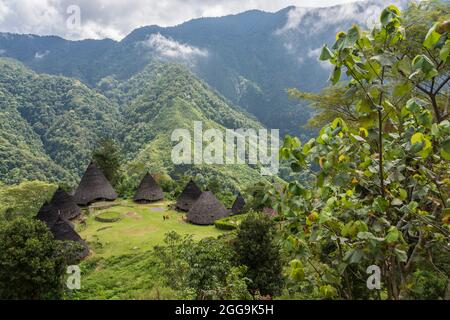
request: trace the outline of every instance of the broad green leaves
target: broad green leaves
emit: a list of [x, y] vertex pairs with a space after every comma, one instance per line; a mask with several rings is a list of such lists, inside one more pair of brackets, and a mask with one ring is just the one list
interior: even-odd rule
[[319, 59], [321, 60], [319, 61], [326, 61], [330, 60], [333, 56], [333, 54], [329, 48], [328, 48], [326, 44], [322, 49]]
[[[439, 47], [440, 49], [439, 56], [442, 61], [446, 61], [449, 55], [450, 51], [450, 40], [448, 40], [448, 34], [450, 30], [450, 21], [445, 21], [443, 22], [436, 22], [429, 30], [427, 34], [423, 43], [424, 47], [428, 49], [433, 49]], [[440, 41], [443, 44], [439, 45]]]
[[[448, 164], [450, 157], [450, 123], [446, 120], [437, 122], [429, 101], [416, 87], [417, 83], [424, 84], [426, 90], [435, 80], [434, 89], [443, 64], [437, 61], [437, 50], [447, 50], [446, 33], [438, 28], [442, 25], [437, 23], [424, 40], [424, 48], [434, 51], [432, 56], [424, 49], [414, 58], [400, 40], [406, 39], [400, 11], [394, 6], [388, 6], [380, 16], [381, 26], [374, 28], [370, 34], [353, 25], [347, 32], [339, 32], [332, 47], [323, 46], [320, 59], [331, 63], [334, 67], [329, 79], [333, 84], [338, 83], [343, 72], [351, 81], [342, 83], [346, 88], [346, 94], [354, 98], [349, 114], [339, 117], [322, 127], [317, 136], [302, 147], [300, 143], [288, 137], [283, 150], [284, 159], [297, 168], [305, 179], [302, 183], [292, 181], [284, 191], [278, 207], [283, 212], [289, 212], [285, 217], [290, 235], [308, 243], [309, 248], [304, 250], [313, 256], [315, 252], [321, 252], [318, 258], [327, 265], [337, 269], [341, 275], [347, 272], [348, 266], [352, 265], [352, 272], [362, 272], [365, 264], [391, 263], [395, 273], [408, 272], [403, 269], [411, 259], [411, 251], [418, 244], [420, 235], [424, 235], [423, 242], [429, 245], [448, 242], [447, 226], [438, 225], [437, 221], [448, 223], [444, 190], [450, 182]], [[307, 276], [305, 268], [297, 274], [291, 270], [291, 278]], [[308, 186], [308, 193], [303, 190], [305, 181]], [[340, 289], [344, 286], [341, 278]]]
[[400, 18], [400, 10], [394, 5], [390, 5], [382, 11], [380, 18], [380, 23], [381, 21], [382, 26], [386, 27], [394, 23], [398, 23]]
[[432, 49], [440, 39], [441, 35], [435, 30], [439, 23], [435, 23], [433, 26], [428, 32], [423, 43], [424, 46], [429, 49]]
[[409, 78], [411, 79], [415, 76], [423, 74], [424, 78], [426, 79], [430, 79], [438, 75], [438, 70], [437, 72], [436, 67], [432, 61], [426, 56], [422, 54], [415, 57], [412, 62], [412, 66], [413, 72], [410, 76]]

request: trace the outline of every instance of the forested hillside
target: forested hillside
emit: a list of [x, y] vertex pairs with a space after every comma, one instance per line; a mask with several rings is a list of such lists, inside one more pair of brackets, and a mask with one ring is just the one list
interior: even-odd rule
[[90, 89], [78, 80], [61, 77], [36, 74], [19, 63], [3, 58], [0, 62], [0, 85], [2, 124], [2, 129], [0, 133], [5, 141], [2, 151], [5, 155], [1, 159], [1, 180], [8, 182], [15, 182], [26, 179], [45, 178], [52, 181], [64, 181], [69, 184], [74, 184], [82, 172], [93, 147], [98, 138], [104, 136], [112, 137], [117, 133], [120, 116], [118, 106], [112, 103], [102, 95]]
[[[99, 88], [103, 93], [89, 88], [77, 80], [68, 78], [35, 73], [17, 62], [9, 59], [0, 59], [1, 126], [0, 135], [5, 143], [1, 145], [0, 179], [5, 182], [14, 183], [27, 179], [35, 179], [59, 182], [73, 186], [78, 180], [90, 160], [94, 147], [100, 138], [115, 139], [123, 150], [123, 156], [132, 168], [140, 168], [136, 174], [140, 175], [147, 170], [175, 175], [175, 168], [171, 160], [171, 132], [177, 128], [191, 129], [194, 121], [202, 121], [205, 128], [262, 128], [260, 123], [236, 107], [232, 107], [182, 66], [154, 61], [141, 72], [126, 81], [118, 81], [108, 77], [101, 81]], [[228, 168], [224, 170], [206, 165], [196, 168], [187, 167], [178, 168], [178, 174], [188, 174], [189, 170], [209, 176], [213, 172], [224, 179], [224, 184], [236, 189], [241, 185], [245, 185], [260, 179], [260, 172], [246, 165]]]
[[154, 58], [184, 64], [225, 97], [254, 115], [267, 127], [280, 129], [291, 134], [310, 134], [301, 127], [309, 119], [311, 111], [304, 107], [296, 100], [289, 100], [285, 88], [295, 87], [305, 91], [318, 91], [325, 86], [329, 70], [327, 65], [317, 61], [323, 43], [333, 44], [336, 30], [348, 28], [353, 22], [369, 24], [375, 21], [377, 14], [388, 1], [382, 0], [357, 2], [325, 8], [289, 7], [273, 13], [254, 10], [224, 17], [195, 19], [173, 27], [146, 26], [135, 30], [119, 42], [111, 40], [95, 40], [69, 41], [53, 36], [20, 35], [0, 33], [0, 55], [17, 59], [39, 72], [64, 75], [76, 78], [94, 88], [102, 78], [111, 76], [121, 81], [127, 79], [143, 70]]

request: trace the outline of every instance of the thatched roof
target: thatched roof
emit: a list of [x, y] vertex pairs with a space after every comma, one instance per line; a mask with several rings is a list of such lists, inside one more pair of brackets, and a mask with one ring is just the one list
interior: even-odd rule
[[200, 196], [197, 201], [193, 204], [191, 208], [187, 214], [187, 220], [195, 224], [204, 225], [209, 225], [214, 223], [218, 219], [223, 218], [229, 215], [229, 211], [225, 207], [214, 195], [211, 191], [204, 191]]
[[80, 252], [77, 252], [77, 258], [81, 259], [85, 257], [89, 254], [89, 249], [86, 243], [73, 228], [68, 221], [60, 217], [59, 218], [50, 230], [56, 240], [65, 241], [73, 241], [78, 243], [82, 245], [82, 248]]
[[53, 206], [46, 202], [41, 208], [37, 215], [36, 214], [36, 219], [42, 221], [51, 229], [55, 223], [56, 223], [59, 218], [59, 216], [58, 211], [54, 210], [53, 211]]
[[202, 192], [198, 186], [197, 186], [193, 180], [190, 180], [178, 198], [177, 201], [176, 207], [180, 210], [185, 211], [189, 211], [195, 201], [199, 198], [202, 193]]
[[91, 162], [86, 171], [80, 182], [79, 186], [75, 192], [74, 199], [77, 204], [82, 205], [87, 205], [98, 200], [114, 200], [117, 198], [117, 194], [109, 182], [101, 171]]
[[73, 197], [66, 193], [63, 189], [59, 188], [54, 194], [50, 204], [55, 210], [59, 211], [59, 214], [65, 219], [69, 220], [73, 219], [77, 217], [81, 214], [81, 210], [74, 201]]
[[138, 202], [157, 201], [163, 199], [164, 197], [163, 191], [153, 177], [148, 173], [147, 173], [142, 180], [139, 187], [136, 192], [134, 197], [134, 201]]
[[244, 199], [240, 193], [239, 193], [235, 201], [232, 206], [231, 210], [232, 214], [240, 214], [244, 208], [246, 204], [245, 200]]
[[53, 235], [56, 240], [68, 241], [74, 241], [81, 244], [84, 248], [79, 252], [78, 252], [76, 257], [80, 259], [86, 257], [89, 252], [88, 246], [87, 245], [73, 228], [72, 224], [61, 215], [60, 215], [58, 210], [53, 206], [51, 204], [45, 203], [40, 210], [36, 217], [36, 219], [40, 220], [46, 223], [47, 227], [49, 228]]

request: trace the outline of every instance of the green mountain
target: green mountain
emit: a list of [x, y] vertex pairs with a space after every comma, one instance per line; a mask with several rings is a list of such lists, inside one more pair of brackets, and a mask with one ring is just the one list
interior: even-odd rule
[[392, 2], [402, 5], [409, 0], [369, 0], [322, 8], [288, 7], [274, 13], [255, 10], [222, 17], [196, 19], [171, 27], [148, 26], [136, 29], [119, 42], [108, 39], [98, 40], [69, 41], [58, 37], [0, 33], [0, 55], [18, 59], [36, 71], [77, 78], [94, 89], [104, 77], [110, 76], [122, 82], [141, 72], [154, 59], [183, 64], [228, 100], [252, 114], [267, 127], [281, 129], [282, 133], [309, 134], [300, 125], [306, 123], [312, 112], [295, 101], [288, 99], [286, 88], [294, 87], [304, 91], [318, 91], [326, 85], [329, 72], [328, 66], [317, 61], [323, 43], [334, 44], [336, 31], [346, 29], [353, 23], [371, 23], [381, 8]]
[[89, 161], [96, 142], [103, 137], [114, 138], [121, 144], [129, 167], [166, 173], [173, 176], [200, 173], [205, 176], [213, 175], [223, 178], [224, 184], [234, 189], [261, 180], [259, 169], [244, 165], [229, 166], [207, 165], [193, 166], [188, 165], [174, 166], [171, 160], [171, 149], [174, 144], [171, 140], [172, 130], [179, 128], [193, 129], [193, 121], [202, 121], [205, 128], [263, 128], [258, 121], [237, 107], [232, 106], [184, 67], [176, 64], [153, 61], [141, 72], [124, 81], [119, 81], [109, 77], [101, 79], [98, 90], [91, 89], [76, 79], [35, 73], [20, 63], [9, 59], [0, 59], [0, 154], [0, 180], [10, 183], [28, 179], [36, 179], [61, 182], [71, 185], [76, 183]]
[[1, 147], [3, 157], [0, 161], [1, 179], [10, 182], [17, 182], [17, 180], [38, 178], [48, 180], [62, 180], [72, 185], [81, 173], [95, 143], [102, 136], [114, 136], [118, 129], [119, 120], [121, 116], [118, 106], [112, 103], [102, 95], [90, 89], [78, 80], [55, 76], [37, 74], [17, 62], [7, 59], [0, 59], [0, 97], [2, 122], [0, 135], [5, 142]]

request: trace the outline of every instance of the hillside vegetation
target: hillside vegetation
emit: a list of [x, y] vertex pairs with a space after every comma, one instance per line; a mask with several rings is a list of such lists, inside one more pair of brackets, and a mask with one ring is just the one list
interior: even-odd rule
[[259, 170], [243, 165], [230, 166], [225, 170], [214, 165], [186, 166], [175, 168], [171, 160], [171, 134], [174, 129], [181, 128], [191, 129], [194, 121], [202, 121], [205, 128], [263, 128], [258, 121], [238, 108], [233, 106], [216, 93], [182, 66], [154, 61], [141, 72], [124, 82], [108, 77], [101, 81], [98, 91], [89, 88], [76, 79], [35, 73], [16, 61], [0, 58], [0, 112], [1, 124], [0, 137], [5, 143], [1, 145], [0, 180], [9, 183], [17, 183], [26, 179], [50, 181], [75, 186], [90, 159], [97, 142], [102, 138], [115, 139], [123, 150], [124, 158], [131, 168], [141, 168], [136, 172], [137, 180], [146, 170], [173, 175], [202, 174], [206, 176], [217, 174], [223, 178], [225, 185], [235, 189], [261, 179]]

